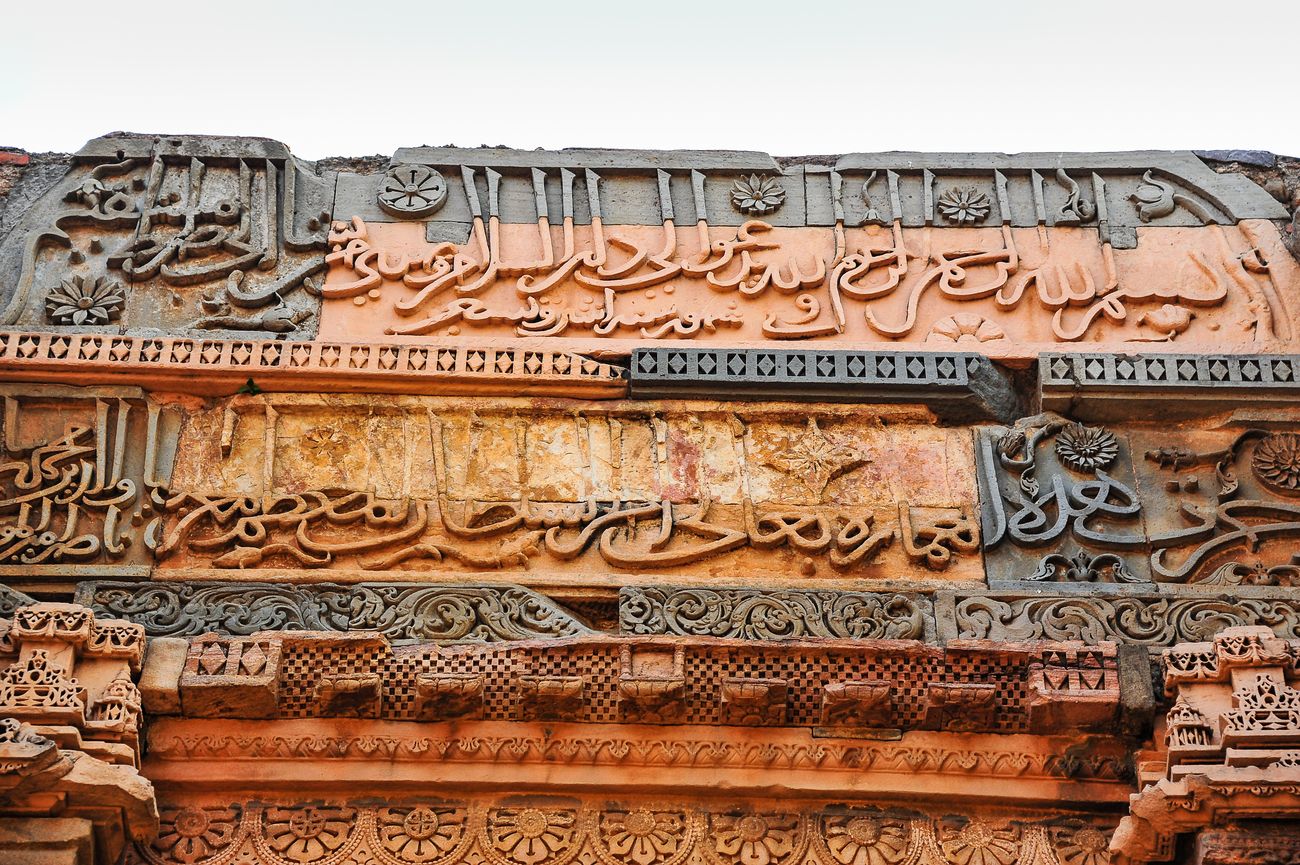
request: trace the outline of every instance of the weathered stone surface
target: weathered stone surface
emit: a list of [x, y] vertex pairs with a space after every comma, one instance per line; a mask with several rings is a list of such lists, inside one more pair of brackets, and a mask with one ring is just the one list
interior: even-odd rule
[[181, 712], [179, 684], [188, 652], [188, 641], [179, 637], [157, 636], [152, 635], [143, 662], [139, 686], [144, 710], [151, 715], [175, 715]]
[[981, 576], [968, 432], [933, 426], [924, 410], [799, 404], [741, 407], [711, 402], [561, 404], [524, 400], [457, 401], [428, 398], [263, 396], [227, 400], [187, 416], [164, 510], [170, 515], [158, 549], [158, 577], [183, 575], [186, 568], [340, 570], [373, 579], [446, 577], [500, 571], [524, 585], [607, 584], [609, 573], [664, 573], [718, 577], [737, 572], [828, 583], [909, 576], [967, 581]]
[[324, 233], [332, 203], [333, 177], [317, 175], [310, 165], [295, 161], [283, 145], [268, 140], [185, 136], [125, 136], [94, 139], [76, 154], [66, 175], [36, 201], [0, 243], [0, 282], [7, 287], [0, 319], [6, 325], [88, 328], [97, 332], [180, 330], [279, 333], [308, 338], [315, 330], [318, 304], [313, 286], [324, 270]]

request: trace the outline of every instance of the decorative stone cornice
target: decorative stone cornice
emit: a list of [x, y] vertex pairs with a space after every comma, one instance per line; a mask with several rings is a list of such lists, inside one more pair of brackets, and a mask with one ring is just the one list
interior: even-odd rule
[[260, 632], [244, 638], [206, 635], [192, 639], [176, 684], [186, 717], [247, 718], [363, 717], [390, 720], [562, 721], [597, 724], [704, 724], [868, 730], [921, 730], [1050, 734], [1068, 730], [1108, 730], [1119, 720], [1120, 686], [1114, 645], [953, 643], [944, 648], [908, 641], [765, 641], [598, 637], [488, 645], [391, 647], [380, 635], [363, 633]]
[[1020, 395], [1006, 372], [979, 354], [964, 352], [831, 351], [764, 349], [707, 349], [673, 348], [637, 348], [631, 356], [629, 380], [633, 399], [700, 397], [757, 400], [843, 401], [925, 404], [945, 419], [991, 418], [1012, 421], [1023, 408]]
[[1141, 407], [1159, 399], [1163, 417], [1179, 418], [1249, 407], [1292, 405], [1300, 396], [1300, 355], [1238, 355], [1174, 353], [1166, 354], [1046, 353], [1038, 358], [1039, 399], [1044, 410], [1069, 411], [1080, 417], [1103, 418], [1142, 416]]

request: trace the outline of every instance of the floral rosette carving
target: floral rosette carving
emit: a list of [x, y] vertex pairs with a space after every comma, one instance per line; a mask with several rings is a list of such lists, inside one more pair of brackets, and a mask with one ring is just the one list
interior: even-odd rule
[[602, 861], [610, 865], [676, 865], [686, 860], [692, 850], [698, 830], [691, 815], [683, 810], [664, 810], [652, 808], [606, 810], [600, 813], [594, 820], [593, 846]]
[[488, 811], [481, 846], [486, 857], [496, 865], [562, 865], [572, 859], [581, 849], [582, 833], [577, 811], [573, 809], [540, 807], [511, 807], [495, 808]]
[[378, 206], [389, 214], [400, 218], [415, 219], [431, 215], [445, 203], [448, 193], [447, 183], [440, 172], [429, 166], [410, 164], [401, 164], [389, 168], [382, 179], [377, 196]]
[[276, 865], [334, 865], [344, 860], [361, 839], [357, 829], [357, 813], [353, 808], [306, 805], [293, 807], [267, 807], [262, 813], [260, 832], [255, 835], [256, 848], [265, 860]]
[[938, 211], [948, 222], [960, 226], [970, 226], [984, 221], [990, 213], [991, 203], [987, 195], [973, 187], [954, 187], [943, 193], [937, 201]]
[[799, 862], [807, 842], [806, 822], [802, 816], [797, 814], [774, 813], [752, 814], [710, 815], [706, 843], [702, 846], [711, 860], [722, 865], [792, 865]]
[[1108, 865], [1110, 860], [1109, 845], [1109, 834], [1098, 827], [1079, 821], [1071, 821], [1065, 824], [1050, 827], [1049, 831], [1053, 846], [1062, 865]]
[[161, 809], [159, 832], [151, 843], [137, 848], [144, 858], [159, 865], [219, 865], [229, 859], [239, 848], [245, 837], [242, 827], [242, 809], [238, 805], [227, 807], [171, 807]]
[[953, 865], [1011, 865], [1017, 861], [1019, 854], [1019, 828], [1015, 826], [997, 829], [988, 823], [980, 820], [970, 820], [959, 826], [950, 825], [944, 826], [940, 838], [940, 846], [947, 861]]
[[371, 836], [369, 846], [375, 858], [386, 865], [438, 865], [459, 860], [472, 841], [472, 834], [466, 830], [469, 819], [468, 809], [464, 806], [445, 804], [414, 804], [377, 808], [370, 826]]
[[125, 303], [125, 294], [119, 283], [104, 277], [71, 276], [62, 280], [60, 287], [51, 291], [45, 299], [47, 315], [51, 323], [59, 325], [95, 325], [108, 324], [119, 319]]
[[1270, 433], [1257, 444], [1251, 458], [1251, 468], [1257, 478], [1271, 491], [1288, 496], [1300, 496], [1300, 435], [1292, 433]]
[[897, 865], [907, 858], [912, 830], [907, 820], [887, 818], [881, 815], [848, 812], [824, 814], [820, 819], [820, 832], [816, 837], [821, 858], [829, 865]]
[[1056, 454], [1063, 464], [1076, 471], [1093, 472], [1108, 466], [1118, 457], [1118, 441], [1115, 435], [1102, 427], [1090, 427], [1077, 423], [1071, 423], [1062, 428], [1056, 437]]
[[784, 202], [786, 194], [780, 179], [766, 175], [751, 174], [748, 178], [742, 177], [734, 182], [731, 192], [732, 204], [743, 213], [760, 216], [777, 210]]

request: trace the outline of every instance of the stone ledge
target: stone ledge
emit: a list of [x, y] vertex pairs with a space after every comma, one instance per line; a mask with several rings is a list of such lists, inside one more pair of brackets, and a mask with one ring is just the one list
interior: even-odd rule
[[849, 351], [770, 349], [637, 348], [632, 355], [630, 386], [632, 398], [719, 397], [742, 400], [782, 400], [925, 404], [946, 420], [973, 418], [1012, 419], [1024, 409], [1008, 375], [984, 356], [967, 352]]
[[1300, 355], [1157, 354], [1047, 353], [1038, 360], [1040, 397], [1043, 410], [1069, 411], [1076, 416], [1101, 419], [1140, 416], [1153, 398], [1160, 398], [1163, 417], [1179, 418], [1246, 407], [1292, 404], [1300, 395]]
[[514, 348], [480, 348], [401, 344], [305, 342], [132, 336], [24, 331], [0, 331], [0, 380], [21, 381], [39, 377], [42, 381], [75, 384], [143, 383], [155, 389], [206, 395], [228, 395], [253, 381], [259, 391], [327, 391], [470, 393], [478, 395], [539, 395], [605, 398], [626, 394], [623, 369], [568, 351]]

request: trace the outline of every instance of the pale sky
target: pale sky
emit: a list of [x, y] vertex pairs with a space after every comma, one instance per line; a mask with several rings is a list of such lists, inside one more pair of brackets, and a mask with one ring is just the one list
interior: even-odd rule
[[254, 135], [282, 139], [302, 158], [383, 153], [421, 144], [754, 149], [784, 156], [882, 150], [1040, 151], [1163, 148], [1248, 148], [1300, 155], [1300, 0], [1021, 2], [931, 0], [738, 2], [628, 0], [460, 0], [456, 2], [177, 0], [110, 4], [101, 0], [10, 0], [0, 12], [0, 143], [32, 150], [72, 150], [105, 131]]

